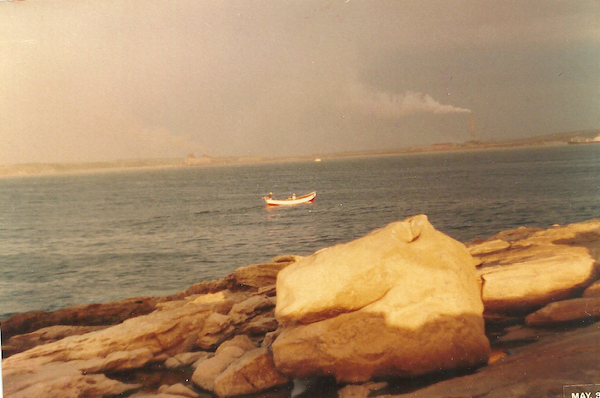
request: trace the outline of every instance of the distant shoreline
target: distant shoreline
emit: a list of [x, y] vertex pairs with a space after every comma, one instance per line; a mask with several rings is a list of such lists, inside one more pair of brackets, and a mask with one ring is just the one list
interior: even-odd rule
[[283, 157], [215, 157], [156, 159], [145, 159], [82, 163], [34, 163], [0, 166], [0, 178], [39, 176], [49, 176], [56, 175], [130, 171], [173, 168], [204, 167], [230, 165], [238, 165], [259, 164], [322, 160], [400, 155], [409, 154], [472, 151], [543, 146], [566, 146], [569, 141], [582, 136], [596, 136], [600, 130], [590, 130], [584, 132], [564, 133], [519, 140], [499, 142], [488, 142], [472, 141], [460, 144], [450, 143], [435, 144], [428, 146], [389, 150], [377, 150]]

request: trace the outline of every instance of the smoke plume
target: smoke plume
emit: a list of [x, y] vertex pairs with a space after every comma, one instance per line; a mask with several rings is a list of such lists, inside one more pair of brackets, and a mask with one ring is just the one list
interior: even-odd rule
[[392, 94], [368, 88], [361, 84], [353, 84], [350, 90], [347, 102], [344, 103], [344, 108], [349, 108], [355, 111], [374, 116], [385, 117], [400, 117], [422, 113], [427, 113], [440, 115], [444, 114], [461, 113], [471, 113], [471, 110], [441, 103], [432, 98], [430, 95], [412, 91], [407, 91], [403, 94]]

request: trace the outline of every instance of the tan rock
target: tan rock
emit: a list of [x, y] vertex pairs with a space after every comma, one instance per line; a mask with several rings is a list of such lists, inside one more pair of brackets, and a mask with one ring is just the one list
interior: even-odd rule
[[212, 349], [228, 339], [235, 333], [235, 326], [230, 325], [227, 329], [218, 334], [214, 335], [203, 335], [198, 337], [196, 344], [199, 348], [206, 350]]
[[233, 325], [229, 316], [217, 313], [212, 313], [206, 320], [202, 329], [198, 336], [196, 343], [197, 346], [203, 349], [209, 349], [220, 344], [231, 336], [235, 330]]
[[583, 293], [583, 297], [585, 298], [600, 297], [600, 281], [597, 281], [588, 287], [587, 287]]
[[[444, 397], [461, 398], [484, 397], [494, 398], [509, 397], [572, 397], [571, 392], [581, 392], [577, 386], [598, 383], [600, 372], [600, 363], [597, 350], [600, 333], [597, 323], [586, 328], [564, 333], [555, 332], [547, 336], [541, 341], [524, 346], [505, 358], [489, 366], [483, 367], [474, 373], [438, 382], [417, 390], [401, 394], [385, 395], [380, 398], [425, 398]], [[576, 386], [569, 390], [567, 386]]]
[[241, 298], [247, 296], [244, 294], [234, 294], [226, 290], [211, 294], [204, 294], [196, 296], [191, 300], [185, 302], [185, 307], [189, 304], [202, 305], [206, 305], [213, 309], [213, 313], [214, 312], [221, 314], [227, 314], [231, 309], [236, 302], [241, 301]]
[[202, 388], [209, 391], [213, 391], [214, 387], [215, 379], [237, 359], [241, 357], [245, 352], [242, 348], [236, 347], [228, 347], [228, 348], [221, 350], [221, 352], [213, 357], [200, 362], [196, 368], [192, 376], [192, 382]]
[[269, 263], [251, 265], [239, 268], [233, 273], [229, 275], [224, 279], [235, 287], [241, 287], [262, 288], [274, 284], [280, 270], [295, 262], [300, 257], [296, 256], [281, 256], [275, 258]]
[[178, 383], [173, 385], [167, 386], [161, 386], [158, 391], [160, 393], [169, 394], [175, 396], [181, 397], [194, 398], [198, 397], [198, 393], [182, 384]]
[[506, 343], [524, 341], [534, 341], [538, 340], [542, 337], [546, 336], [549, 333], [541, 329], [531, 328], [525, 327], [521, 325], [515, 325], [505, 329], [506, 333], [498, 338], [498, 342], [502, 343]]
[[494, 240], [487, 241], [469, 246], [468, 248], [471, 255], [476, 256], [484, 254], [488, 254], [496, 252], [505, 250], [510, 248], [510, 243], [500, 239], [492, 239]]
[[275, 331], [278, 327], [278, 323], [276, 319], [272, 313], [268, 313], [268, 314], [255, 317], [239, 326], [238, 333], [252, 336], [263, 335], [267, 333]]
[[277, 329], [271, 332], [266, 333], [264, 338], [261, 344], [261, 347], [266, 347], [270, 349], [273, 343], [281, 333], [282, 329], [278, 327]]
[[559, 245], [565, 245], [585, 247], [589, 249], [591, 256], [598, 260], [600, 254], [600, 218], [592, 220], [569, 224], [538, 231], [532, 234], [529, 238], [520, 240], [532, 244], [544, 244], [550, 242]]
[[39, 345], [50, 343], [74, 335], [80, 335], [107, 328], [109, 326], [79, 326], [57, 325], [40, 329], [30, 333], [14, 336], [9, 339], [6, 343], [2, 345], [2, 353], [5, 358], [14, 354], [25, 351]]
[[127, 319], [153, 312], [159, 304], [163, 305], [173, 301], [182, 300], [193, 295], [203, 295], [216, 293], [237, 286], [251, 286], [263, 289], [275, 284], [277, 271], [303, 257], [293, 255], [277, 256], [270, 263], [244, 267], [229, 276], [227, 281], [223, 279], [201, 282], [191, 286], [185, 291], [165, 297], [143, 297], [129, 298], [114, 302], [89, 304], [70, 307], [51, 312], [40, 311], [18, 314], [2, 321], [1, 326], [3, 337], [7, 341], [11, 336], [29, 333], [46, 327], [58, 325], [87, 326], [111, 326], [122, 322]]
[[231, 286], [223, 279], [218, 279], [216, 280], [199, 282], [191, 286], [187, 289], [185, 291], [161, 298], [160, 301], [164, 302], [182, 300], [188, 297], [195, 295], [201, 295], [217, 293], [226, 289]]
[[373, 391], [379, 390], [388, 386], [388, 383], [384, 382], [377, 382], [379, 383], [372, 382], [356, 385], [351, 384], [344, 387], [338, 390], [338, 398], [365, 398], [369, 397], [370, 393]]
[[107, 379], [104, 375], [94, 373], [109, 372], [139, 368], [163, 355], [171, 355], [190, 349], [190, 342], [195, 343], [197, 331], [212, 312], [224, 306], [229, 310], [232, 305], [223, 293], [205, 297], [183, 306], [176, 306], [173, 310], [156, 311], [151, 314], [130, 319], [112, 327], [81, 335], [67, 337], [52, 343], [39, 346], [5, 359], [2, 364], [3, 370], [5, 391], [14, 392], [14, 397], [67, 397], [116, 395], [136, 387]]
[[230, 325], [231, 321], [228, 315], [225, 315], [214, 312], [208, 317], [203, 326], [202, 330], [200, 334], [216, 334], [224, 330]]
[[281, 271], [277, 283], [278, 300], [275, 315], [284, 329], [272, 345], [277, 369], [288, 376], [301, 377], [331, 374], [341, 381], [360, 382], [377, 375], [413, 375], [451, 368], [470, 366], [487, 360], [490, 350], [484, 331], [480, 285], [475, 273], [474, 260], [464, 245], [435, 230], [425, 216], [421, 215], [385, 227], [355, 241], [320, 251]]
[[221, 344], [217, 349], [215, 353], [216, 355], [223, 350], [229, 347], [236, 347], [240, 348], [245, 351], [247, 351], [256, 348], [256, 347], [249, 337], [244, 335], [238, 335], [227, 341]]
[[274, 284], [266, 286], [265, 286], [258, 289], [257, 293], [260, 294], [266, 295], [267, 296], [272, 297], [276, 295], [276, 285]]
[[492, 350], [492, 351], [488, 360], [487, 364], [490, 365], [503, 360], [509, 355], [507, 353], [501, 350]]
[[285, 255], [280, 255], [273, 258], [270, 262], [273, 263], [287, 263], [288, 265], [295, 262], [299, 261], [305, 257], [303, 256], [295, 255], [291, 254], [287, 254]]
[[544, 230], [540, 228], [522, 227], [524, 226], [514, 229], [510, 230], [502, 231], [495, 235], [495, 238], [506, 241], [510, 243], [515, 242], [526, 239], [538, 232], [543, 231]]
[[34, 397], [55, 398], [69, 398], [115, 396], [139, 388], [139, 385], [122, 383], [108, 378], [102, 374], [83, 374], [76, 364], [58, 361], [50, 364], [39, 365], [30, 362], [27, 367], [18, 369], [7, 369], [3, 367], [3, 374], [4, 396], [8, 398], [30, 398]]
[[147, 348], [139, 348], [139, 349], [128, 351], [120, 351], [112, 352], [104, 358], [97, 357], [78, 361], [73, 361], [79, 369], [80, 369], [85, 373], [106, 373], [124, 370], [140, 368], [149, 363], [154, 357], [152, 352]]
[[484, 282], [482, 295], [486, 311], [493, 312], [527, 312], [554, 301], [568, 298], [597, 279], [598, 274], [597, 263], [600, 250], [600, 219], [592, 222], [578, 223], [546, 230], [533, 230], [519, 235], [520, 239], [513, 239], [509, 250], [479, 256], [483, 263], [478, 272]]
[[221, 397], [226, 397], [238, 395], [254, 393], [276, 386], [282, 385], [288, 383], [289, 379], [278, 372], [275, 367], [271, 353], [265, 348], [257, 348], [247, 352], [238, 360], [232, 364], [221, 374], [215, 379], [214, 386], [215, 393]]
[[561, 301], [552, 303], [533, 313], [528, 315], [526, 318], [527, 325], [532, 326], [550, 325], [550, 324], [580, 320], [594, 320], [600, 318], [600, 297], [593, 297], [591, 298], [581, 298]]
[[486, 310], [493, 312], [527, 311], [553, 301], [567, 298], [575, 291], [587, 285], [595, 278], [595, 261], [584, 247], [572, 247], [549, 244], [540, 246], [531, 246], [525, 249], [504, 255], [501, 263], [496, 265], [484, 265], [479, 269], [479, 273], [484, 283], [482, 296]]
[[[408, 257], [420, 254], [410, 248], [423, 250], [427, 244], [421, 237], [422, 230], [435, 231], [428, 234], [433, 236], [437, 233], [429, 223], [425, 215], [414, 217], [403, 222], [393, 223], [384, 228], [372, 232], [361, 239], [324, 249], [281, 271], [277, 283], [277, 299], [276, 316], [281, 323], [292, 322], [309, 323], [347, 312], [352, 312], [376, 301], [386, 295], [395, 282], [395, 277], [401, 276], [407, 264], [418, 259]], [[464, 263], [470, 266], [475, 262], [462, 244], [447, 237], [447, 249], [460, 255]], [[429, 242], [430, 249], [436, 246]], [[402, 253], [405, 248], [408, 253]], [[415, 290], [414, 283], [411, 289]]]
[[129, 298], [121, 301], [96, 304], [87, 304], [65, 308], [52, 312], [47, 312], [39, 311], [19, 314], [2, 321], [1, 326], [2, 334], [4, 339], [8, 339], [13, 336], [19, 334], [26, 334], [47, 327], [57, 325], [84, 326], [104, 326], [117, 324], [127, 319], [142, 315], [148, 314], [155, 310], [155, 306], [159, 299], [152, 297], [139, 297], [137, 298]]
[[193, 364], [197, 362], [202, 359], [207, 359], [213, 356], [214, 354], [209, 352], [201, 351], [196, 352], [187, 352], [175, 355], [176, 356], [172, 357], [165, 361], [165, 368], [171, 369], [188, 366]]
[[[128, 396], [128, 398], [187, 398], [187, 395], [182, 395], [164, 392], [142, 392], [140, 393], [136, 393], [132, 395]], [[212, 395], [194, 393], [196, 394], [192, 398], [212, 398]]]
[[199, 363], [198, 364], [192, 376], [193, 383], [206, 390], [213, 391], [215, 387], [215, 379], [222, 373], [237, 359], [241, 357], [246, 352], [256, 347], [247, 336], [240, 335], [222, 344], [216, 351], [214, 356]]
[[257, 295], [251, 297], [244, 301], [234, 305], [228, 315], [232, 323], [237, 324], [241, 324], [251, 318], [261, 313], [269, 310], [275, 307], [277, 299], [274, 297], [269, 297], [262, 295]]
[[155, 357], [161, 354], [167, 354], [171, 356], [181, 352], [189, 351], [190, 337], [195, 343], [196, 334], [210, 314], [221, 305], [230, 306], [222, 292], [211, 295], [207, 295], [204, 299], [170, 311], [156, 311], [151, 314], [131, 319], [109, 328], [79, 336], [70, 336], [55, 342], [36, 347], [3, 360], [3, 369], [17, 368], [30, 360], [34, 360], [38, 363], [49, 363], [57, 360], [66, 361], [83, 360], [105, 358], [117, 352], [133, 352], [140, 349], [146, 349]]

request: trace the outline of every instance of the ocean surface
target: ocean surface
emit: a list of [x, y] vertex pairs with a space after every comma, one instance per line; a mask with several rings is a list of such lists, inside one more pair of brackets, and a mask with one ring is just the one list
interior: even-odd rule
[[[520, 226], [546, 227], [600, 217], [600, 144], [375, 157], [252, 165], [237, 165], [3, 178], [0, 182], [0, 320], [16, 313], [38, 310], [52, 310], [71, 305], [118, 300], [128, 297], [166, 295], [180, 291], [197, 282], [223, 277], [238, 267], [263, 262], [282, 254], [308, 255], [322, 248], [360, 237], [374, 229], [419, 213], [425, 213], [436, 228], [463, 242]], [[287, 208], [267, 208], [261, 198], [271, 190], [276, 198], [313, 191], [318, 191], [315, 203]]]

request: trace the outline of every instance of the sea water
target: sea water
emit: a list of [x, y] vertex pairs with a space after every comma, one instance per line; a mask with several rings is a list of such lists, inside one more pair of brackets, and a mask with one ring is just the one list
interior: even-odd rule
[[[600, 145], [590, 145], [418, 154], [299, 162], [199, 167], [42, 176], [0, 178], [0, 320], [12, 314], [36, 310], [52, 310], [71, 305], [117, 300], [129, 297], [166, 295], [180, 291], [197, 282], [223, 277], [238, 267], [267, 261], [280, 254], [308, 255], [322, 248], [357, 238], [388, 223], [421, 213], [426, 214], [437, 229], [463, 242], [520, 226], [546, 227], [600, 217]], [[302, 194], [317, 190], [315, 203], [292, 207], [266, 207], [261, 197], [272, 191], [276, 198]]]

